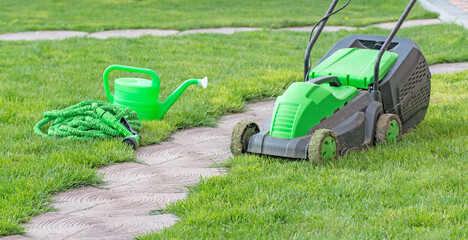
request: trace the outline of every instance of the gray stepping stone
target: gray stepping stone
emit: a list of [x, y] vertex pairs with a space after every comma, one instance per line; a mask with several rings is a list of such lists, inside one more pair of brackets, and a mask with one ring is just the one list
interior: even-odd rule
[[[408, 20], [403, 23], [402, 27], [409, 27], [425, 25], [438, 24], [442, 22], [438, 19], [421, 19], [419, 20]], [[357, 27], [339, 26], [325, 26], [325, 27], [322, 32], [335, 32], [341, 30], [354, 30], [358, 29]], [[303, 27], [295, 27], [281, 28], [277, 30], [280, 30], [294, 31], [301, 32], [310, 32], [313, 26], [305, 26]], [[389, 22], [385, 23], [382, 23], [370, 25], [369, 27], [377, 27], [387, 29], [393, 29], [397, 22]], [[361, 28], [364, 29], [368, 27], [366, 27]]]
[[12, 236], [1, 237], [2, 240], [17, 240], [30, 239], [30, 238], [20, 235], [10, 235]]
[[203, 33], [207, 33], [226, 34], [232, 34], [236, 32], [242, 32], [257, 31], [262, 30], [262, 28], [244, 27], [226, 27], [222, 28], [214, 28], [194, 29], [180, 32], [179, 34], [182, 35], [188, 34]]
[[[181, 32], [174, 30], [146, 29], [138, 29], [116, 30], [97, 32], [89, 34], [90, 33], [75, 31], [36, 31], [1, 34], [0, 36], [0, 40], [18, 41], [19, 40], [55, 40], [76, 37], [81, 37], [85, 36], [102, 39], [121, 37], [128, 38], [137, 38], [146, 35], [157, 36], [180, 35], [203, 33], [228, 34], [232, 34], [238, 32], [259, 31], [263, 28], [247, 27], [226, 27], [222, 28], [214, 28], [194, 29]], [[425, 19], [421, 20], [412, 20], [406, 21], [402, 27], [406, 27], [441, 23], [439, 19]], [[326, 32], [333, 32], [341, 30], [355, 30], [355, 27], [339, 26], [326, 26], [323, 31]], [[302, 27], [298, 27], [282, 28], [277, 30], [308, 32], [312, 29], [312, 26], [306, 26]], [[384, 23], [371, 25], [371, 26], [389, 29], [393, 28], [396, 22], [392, 22], [390, 23]]]
[[452, 22], [464, 27], [468, 29], [468, 12], [465, 12], [463, 9], [451, 4], [446, 0], [418, 0], [422, 7], [429, 11], [439, 13], [439, 19], [444, 22], [452, 23]]
[[175, 35], [179, 33], [179, 31], [173, 30], [169, 30], [149, 29], [130, 29], [126, 30], [114, 30], [98, 32], [92, 33], [87, 36], [90, 37], [101, 39], [113, 38], [118, 37], [133, 38], [137, 38], [146, 35], [158, 36], [162, 36]]
[[108, 214], [100, 218], [94, 218], [93, 216], [81, 215], [74, 215], [70, 214], [65, 217], [60, 214], [49, 213], [45, 214], [50, 216], [46, 219], [38, 219], [35, 223], [40, 228], [34, 228], [24, 236], [31, 239], [130, 239], [137, 235], [152, 231], [161, 229], [174, 224], [177, 219], [175, 215], [170, 214], [150, 215], [140, 216], [142, 217], [128, 216], [118, 218], [112, 216], [112, 210], [109, 210]]
[[25, 40], [31, 41], [36, 40], [57, 40], [74, 37], [82, 37], [87, 35], [88, 33], [87, 32], [73, 31], [29, 31], [27, 32], [9, 33], [0, 35], [0, 40], [12, 41]]
[[[335, 32], [341, 30], [354, 30], [358, 29], [356, 27], [338, 26], [325, 26], [323, 30], [323, 32]], [[312, 30], [313, 26], [306, 26], [302, 27], [295, 27], [281, 28], [277, 30], [280, 30], [292, 31], [301, 32], [309, 32]]]
[[463, 62], [461, 63], [452, 63], [438, 64], [430, 66], [430, 70], [432, 74], [452, 73], [468, 70], [468, 62]]
[[[402, 25], [403, 28], [406, 27], [420, 26], [436, 24], [440, 24], [442, 22], [438, 19], [419, 19], [415, 20], [406, 20]], [[369, 27], [377, 27], [387, 29], [393, 29], [395, 26], [397, 22], [389, 22], [387, 23], [382, 23], [370, 25]]]

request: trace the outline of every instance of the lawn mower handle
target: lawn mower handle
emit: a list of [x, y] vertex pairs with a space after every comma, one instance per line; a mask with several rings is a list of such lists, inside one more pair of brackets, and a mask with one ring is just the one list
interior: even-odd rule
[[317, 29], [312, 38], [309, 42], [306, 51], [304, 58], [304, 81], [308, 81], [308, 76], [307, 76], [309, 69], [309, 59], [310, 53], [319, 36], [320, 35], [328, 20], [329, 16], [333, 11], [339, 1], [340, 0], [333, 0], [329, 8], [324, 17], [325, 18], [320, 24]]
[[394, 37], [398, 31], [411, 10], [415, 4], [417, 0], [411, 0], [407, 7], [401, 16], [396, 25], [382, 46], [379, 51], [375, 61], [374, 70], [374, 77], [372, 91], [372, 95], [375, 101], [381, 101], [381, 97], [379, 93], [378, 94], [379, 88], [379, 81], [380, 79], [379, 74], [380, 62], [382, 57], [384, 53], [387, 49]]

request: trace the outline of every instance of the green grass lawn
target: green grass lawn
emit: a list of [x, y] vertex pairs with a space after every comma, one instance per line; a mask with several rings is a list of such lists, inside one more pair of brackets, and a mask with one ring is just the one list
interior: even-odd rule
[[[312, 25], [324, 15], [331, 1], [311, 0], [290, 1], [286, 0], [239, 0], [235, 1], [221, 0], [108, 0], [101, 1], [87, 0], [21, 0], [1, 0], [0, 5], [0, 33], [17, 32], [31, 30], [78, 30], [92, 32], [113, 29], [140, 28], [153, 28], [182, 30], [198, 28], [236, 26], [263, 27], [271, 28]], [[364, 26], [374, 23], [399, 20], [398, 19], [408, 1], [394, 0], [352, 0], [351, 4], [343, 11], [329, 20], [332, 25]], [[413, 9], [409, 19], [435, 18], [438, 14], [427, 12], [418, 5]], [[340, 1], [340, 7], [346, 1]]]
[[180, 217], [181, 221], [157, 234], [147, 235], [138, 239], [202, 239], [211, 238], [234, 239], [468, 239], [468, 151], [468, 71], [456, 74], [435, 75], [432, 81], [432, 99], [426, 118], [418, 127], [404, 136], [402, 142], [385, 146], [380, 145], [365, 151], [349, 154], [328, 165], [315, 166], [305, 161], [292, 161], [262, 156], [245, 155], [231, 159], [223, 165], [230, 169], [229, 174], [202, 179], [198, 185], [190, 188], [188, 199], [169, 205], [166, 210]]
[[[101, 179], [95, 172], [96, 168], [112, 163], [134, 160], [134, 153], [120, 143], [121, 139], [102, 141], [78, 141], [42, 138], [33, 134], [32, 129], [35, 123], [40, 120], [43, 112], [67, 107], [87, 99], [105, 100], [101, 75], [106, 67], [116, 63], [155, 69], [161, 77], [162, 99], [167, 96], [186, 78], [209, 76], [211, 85], [205, 90], [195, 86], [190, 87], [161, 121], [145, 122], [142, 134], [145, 144], [160, 142], [176, 129], [205, 125], [215, 125], [218, 118], [224, 113], [241, 111], [246, 102], [269, 98], [281, 94], [290, 83], [301, 79], [302, 61], [307, 34], [281, 31], [262, 31], [227, 35], [201, 34], [188, 36], [146, 37], [135, 39], [112, 39], [104, 40], [76, 38], [59, 41], [11, 42], [0, 42], [0, 147], [0, 236], [24, 232], [19, 223], [28, 221], [29, 217], [49, 210], [50, 195], [73, 187], [100, 183]], [[226, 202], [225, 212], [219, 213], [235, 223], [248, 225], [231, 225], [233, 232], [258, 231], [250, 228], [240, 209], [230, 208], [227, 194], [237, 194], [238, 201], [245, 198], [259, 211], [265, 211], [265, 220], [258, 220], [269, 224], [270, 213], [281, 218], [283, 209], [278, 212], [261, 199], [256, 200], [244, 191], [236, 192], [237, 188], [249, 188], [248, 183], [236, 185], [234, 179], [240, 180], [238, 174], [247, 173], [245, 179], [253, 178], [252, 174], [259, 169], [262, 176], [286, 180], [298, 169], [300, 177], [293, 176], [290, 184], [299, 179], [310, 177], [310, 187], [316, 187], [316, 193], [326, 198], [340, 195], [349, 196], [348, 191], [355, 191], [348, 185], [339, 185], [322, 192], [329, 183], [327, 177], [347, 180], [347, 171], [356, 173], [348, 177], [362, 193], [367, 189], [366, 180], [375, 179], [377, 186], [398, 190], [399, 182], [391, 177], [394, 171], [407, 171], [409, 175], [440, 191], [448, 188], [435, 185], [433, 176], [439, 174], [454, 177], [450, 184], [457, 183], [456, 173], [460, 170], [455, 166], [439, 173], [436, 165], [423, 165], [428, 161], [463, 164], [452, 154], [463, 151], [460, 137], [466, 134], [466, 122], [461, 116], [466, 115], [466, 81], [460, 80], [467, 75], [456, 75], [459, 77], [439, 77], [435, 80], [433, 104], [423, 125], [407, 136], [402, 144], [351, 155], [341, 159], [336, 166], [314, 167], [303, 162], [291, 162], [261, 158], [242, 157], [230, 161], [232, 176], [205, 180], [191, 194], [191, 198], [170, 208], [184, 219], [174, 227], [185, 233], [191, 228], [205, 228], [206, 234], [219, 233], [201, 225], [213, 204], [203, 209], [197, 199], [212, 184], [227, 184], [226, 192], [216, 198]], [[399, 36], [413, 38], [426, 55], [429, 63], [467, 61], [468, 49], [462, 47], [468, 44], [468, 31], [455, 25], [433, 25], [429, 26], [402, 29]], [[371, 34], [388, 34], [385, 30], [373, 28], [367, 30], [324, 33], [313, 53], [313, 61], [324, 54], [336, 41], [352, 33]], [[420, 211], [403, 209], [406, 196], [396, 192], [392, 199], [396, 212], [386, 217], [405, 215], [405, 211]], [[325, 216], [346, 220], [354, 215], [340, 215], [330, 209], [323, 209]], [[297, 198], [277, 192], [272, 201], [296, 201]], [[410, 175], [411, 168], [416, 172], [418, 163], [421, 170], [433, 168], [433, 172]], [[259, 182], [254, 191], [269, 193], [269, 187]], [[382, 164], [389, 175], [381, 175], [393, 181], [383, 182], [379, 179]], [[183, 209], [192, 204], [198, 213], [193, 215]], [[464, 201], [462, 193], [454, 191], [454, 201]], [[279, 191], [294, 193], [295, 189], [281, 186]], [[348, 201], [350, 212], [360, 208]], [[229, 223], [213, 219], [221, 228]], [[412, 161], [410, 169], [404, 168], [407, 159]], [[297, 209], [283, 214], [299, 214]], [[307, 187], [300, 194], [311, 194]], [[314, 185], [313, 179], [320, 181], [322, 185]], [[425, 155], [430, 153], [432, 158], [425, 160]], [[308, 212], [318, 220], [316, 212]], [[449, 94], [457, 98], [450, 102]], [[171, 229], [163, 234], [175, 234]], [[326, 196], [331, 191], [336, 191], [334, 195]], [[112, 78], [122, 75], [111, 73]], [[308, 222], [302, 222], [303, 227], [307, 227]], [[418, 154], [414, 149], [423, 151]], [[417, 194], [410, 191], [405, 194]], [[427, 138], [434, 133], [434, 138]]]

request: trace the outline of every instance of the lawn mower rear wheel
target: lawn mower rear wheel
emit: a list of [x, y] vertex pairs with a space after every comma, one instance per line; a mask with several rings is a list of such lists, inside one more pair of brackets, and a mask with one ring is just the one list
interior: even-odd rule
[[384, 144], [389, 143], [395, 143], [399, 141], [401, 137], [401, 121], [399, 117], [397, 115], [393, 114], [383, 114], [378, 118], [376, 126], [376, 133], [375, 137], [377, 142], [384, 143]]

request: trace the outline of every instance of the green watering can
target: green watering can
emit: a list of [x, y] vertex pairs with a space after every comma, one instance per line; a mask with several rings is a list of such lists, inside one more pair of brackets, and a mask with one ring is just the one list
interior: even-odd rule
[[[163, 102], [159, 102], [160, 84], [159, 76], [153, 70], [128, 66], [116, 65], [110, 65], [105, 71], [103, 76], [105, 92], [107, 98], [109, 102], [118, 106], [127, 107], [136, 112], [140, 119], [141, 120], [152, 120], [156, 119], [160, 120], [189, 85], [198, 84], [202, 86], [206, 89], [208, 82], [207, 77], [200, 79], [191, 79], [187, 80], [178, 88]], [[108, 75], [112, 70], [118, 70], [146, 74], [150, 75], [152, 80], [137, 78], [119, 78], [115, 79], [114, 86], [115, 95], [110, 93]]]

